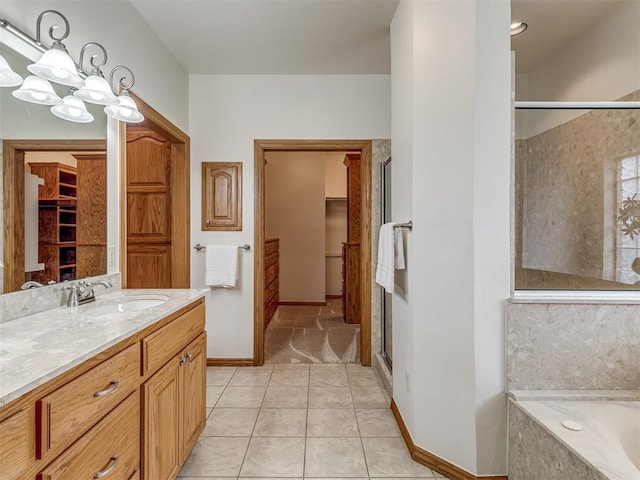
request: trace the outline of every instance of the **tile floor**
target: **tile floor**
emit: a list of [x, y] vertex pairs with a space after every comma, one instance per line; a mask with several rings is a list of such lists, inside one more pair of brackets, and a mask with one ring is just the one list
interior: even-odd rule
[[308, 365], [277, 364], [260, 367], [208, 367], [207, 410], [208, 418], [205, 430], [179, 475], [182, 480], [203, 480], [221, 478], [335, 478], [366, 479], [373, 478], [396, 479], [400, 478], [423, 479], [446, 478], [411, 460], [389, 406], [390, 402], [376, 370], [352, 364], [314, 364]]

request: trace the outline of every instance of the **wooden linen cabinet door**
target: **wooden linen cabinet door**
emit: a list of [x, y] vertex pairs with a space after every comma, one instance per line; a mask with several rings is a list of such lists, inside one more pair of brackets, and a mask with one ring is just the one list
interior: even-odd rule
[[171, 288], [171, 154], [171, 145], [168, 140], [156, 132], [143, 127], [127, 127], [127, 165], [126, 169], [127, 199], [127, 288]]
[[181, 381], [181, 410], [182, 416], [181, 441], [181, 464], [186, 460], [203, 430], [206, 422], [206, 333], [202, 333], [199, 337], [190, 344], [183, 352], [183, 364], [180, 369]]
[[180, 437], [179, 433], [180, 423], [180, 358], [175, 357], [155, 374], [144, 386], [144, 416], [143, 427], [144, 431], [142, 467], [145, 480], [173, 480], [179, 472], [180, 466]]

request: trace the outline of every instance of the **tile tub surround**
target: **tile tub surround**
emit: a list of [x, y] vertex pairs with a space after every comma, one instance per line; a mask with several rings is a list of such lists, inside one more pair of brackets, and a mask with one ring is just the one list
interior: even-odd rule
[[549, 301], [511, 301], [507, 307], [507, 390], [640, 390], [640, 304], [613, 302], [607, 304], [573, 301], [555, 302]]
[[585, 464], [573, 453], [559, 442], [549, 433], [513, 403], [510, 403], [509, 412], [508, 470], [510, 480], [565, 480], [569, 479], [592, 480], [603, 480], [607, 478]]
[[[585, 401], [581, 392], [572, 397], [568, 392], [559, 392], [565, 399], [554, 399], [510, 401], [509, 477], [518, 479], [529, 478], [561, 479], [568, 478], [604, 478], [612, 480], [622, 480], [640, 478], [640, 471], [624, 449], [630, 447], [631, 436], [640, 428], [640, 401], [591, 400]], [[582, 431], [571, 431], [561, 425], [562, 420], [571, 420], [582, 425]], [[620, 396], [626, 399], [629, 395]]]
[[[381, 381], [374, 368], [356, 365], [277, 364], [260, 367], [207, 367], [208, 389], [219, 389], [212, 395], [206, 428], [178, 477], [183, 480], [213, 480], [224, 476], [234, 478], [298, 478], [330, 478], [336, 479], [402, 478], [406, 480], [444, 478], [411, 459], [389, 406], [390, 399], [379, 385]], [[360, 408], [361, 388], [377, 389], [382, 401]], [[251, 406], [225, 403], [229, 391], [234, 398], [243, 388], [252, 399]], [[261, 386], [233, 386], [253, 383]]]
[[[205, 295], [207, 290], [173, 289], [129, 289], [101, 295], [96, 302], [74, 308], [60, 307], [0, 324], [0, 337], [2, 341], [0, 351], [0, 407], [125, 339], [141, 331]], [[113, 299], [141, 295], [160, 295], [168, 297], [168, 301], [159, 306], [126, 313], [94, 314], [90, 307]]]
[[[76, 280], [71, 282], [65, 282], [49, 286], [8, 293], [0, 296], [0, 323], [31, 315], [58, 307], [64, 305], [67, 297], [67, 293], [63, 291], [64, 287], [78, 282]], [[115, 273], [113, 274], [101, 275], [89, 278], [89, 281], [95, 281], [106, 280], [112, 283], [113, 287], [109, 288], [108, 291], [110, 293], [121, 288], [121, 273]], [[96, 291], [96, 298], [101, 297], [104, 290], [100, 287]]]

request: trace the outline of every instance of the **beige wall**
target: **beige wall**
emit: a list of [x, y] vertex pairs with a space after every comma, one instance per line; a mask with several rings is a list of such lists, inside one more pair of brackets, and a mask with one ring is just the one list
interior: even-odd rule
[[266, 237], [280, 237], [280, 302], [325, 302], [325, 168], [324, 159], [316, 154], [292, 152], [267, 152], [266, 157]]
[[347, 152], [325, 153], [325, 193], [327, 198], [346, 198], [347, 194], [346, 185], [346, 167], [344, 164], [344, 159]]

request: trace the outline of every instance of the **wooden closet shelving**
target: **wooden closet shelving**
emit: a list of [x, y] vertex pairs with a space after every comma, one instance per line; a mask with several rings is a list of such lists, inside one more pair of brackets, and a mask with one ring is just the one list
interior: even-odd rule
[[265, 330], [278, 307], [279, 297], [279, 238], [269, 238], [265, 240], [265, 296], [264, 294], [265, 302], [264, 306], [265, 312], [264, 320]]

